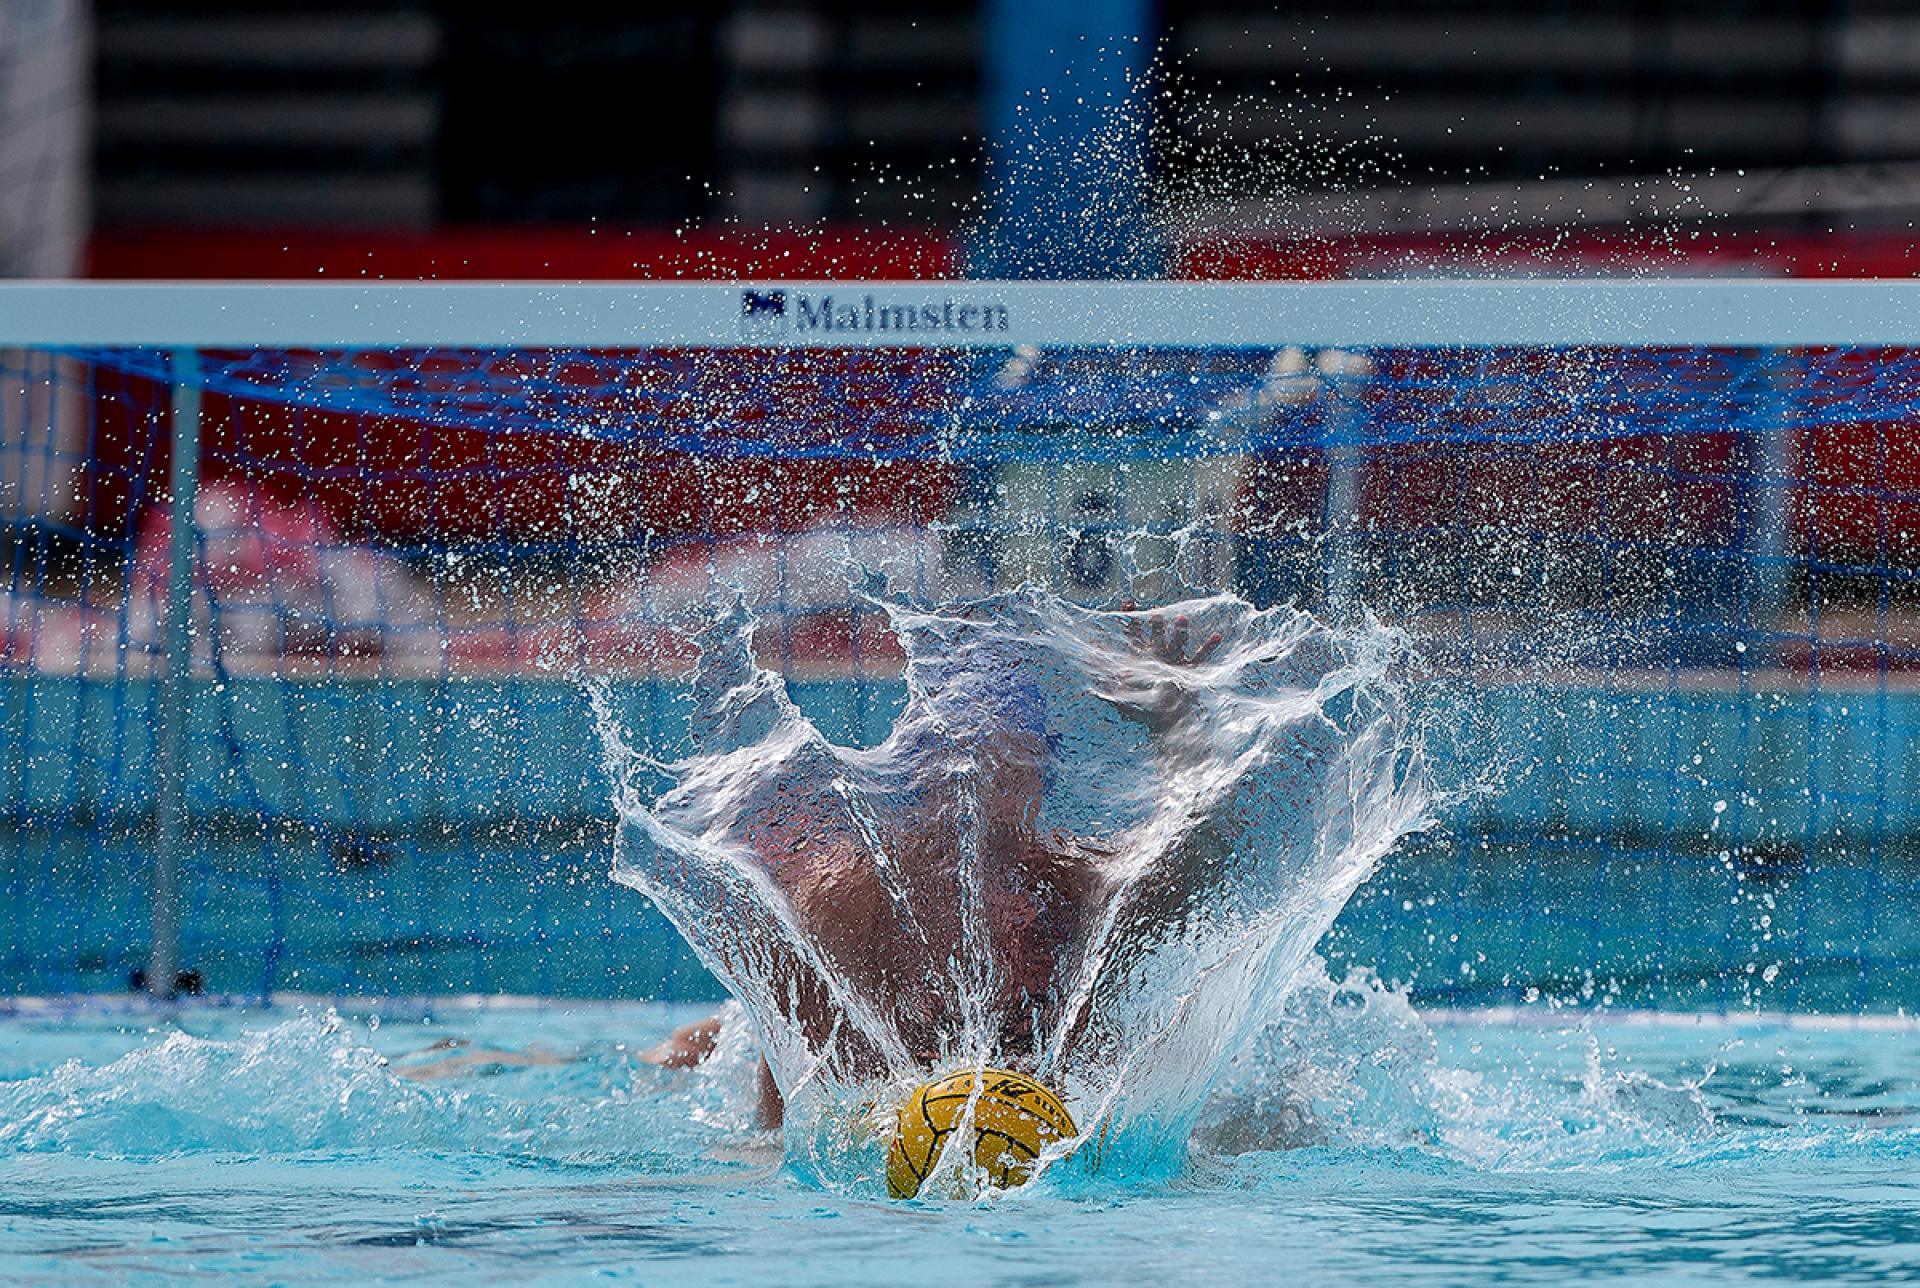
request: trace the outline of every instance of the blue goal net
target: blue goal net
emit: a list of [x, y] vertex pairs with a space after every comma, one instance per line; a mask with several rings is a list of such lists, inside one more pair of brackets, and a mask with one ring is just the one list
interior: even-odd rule
[[1277, 286], [1220, 297], [1112, 286], [1116, 314], [1081, 307], [1091, 288], [1032, 288], [977, 332], [904, 307], [802, 335], [797, 290], [718, 287], [656, 307], [646, 287], [543, 314], [540, 292], [253, 293], [222, 303], [188, 288], [61, 294], [43, 321], [14, 308], [0, 363], [0, 982], [8, 996], [152, 990], [377, 998], [476, 993], [667, 999], [713, 997], [716, 987], [645, 900], [607, 879], [614, 818], [581, 675], [598, 676], [647, 753], [667, 759], [684, 748], [693, 634], [717, 601], [741, 593], [759, 621], [758, 650], [835, 741], [876, 743], [904, 701], [900, 650], [883, 614], [848, 587], [850, 566], [878, 571], [909, 596], [975, 595], [1033, 582], [1093, 605], [1190, 588], [1394, 623], [1411, 633], [1451, 724], [1456, 796], [1442, 827], [1395, 852], [1349, 906], [1322, 949], [1439, 1005], [1555, 1004], [1862, 1012], [1920, 1006], [1920, 762], [1920, 353], [1896, 330], [1912, 306], [1749, 288], [1737, 318], [1709, 288], [1655, 285], [1595, 313], [1539, 285], [1337, 297]]

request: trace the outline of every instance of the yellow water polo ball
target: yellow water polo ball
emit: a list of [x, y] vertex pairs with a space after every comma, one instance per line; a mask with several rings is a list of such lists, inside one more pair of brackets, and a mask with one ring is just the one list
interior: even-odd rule
[[996, 1187], [1011, 1188], [1031, 1179], [1038, 1156], [1048, 1144], [1077, 1134], [1071, 1115], [1057, 1095], [1028, 1077], [1005, 1070], [986, 1068], [952, 1073], [918, 1087], [900, 1108], [888, 1151], [886, 1170], [889, 1193], [896, 1198], [914, 1198], [940, 1156], [943, 1148], [972, 1103], [973, 1161]]

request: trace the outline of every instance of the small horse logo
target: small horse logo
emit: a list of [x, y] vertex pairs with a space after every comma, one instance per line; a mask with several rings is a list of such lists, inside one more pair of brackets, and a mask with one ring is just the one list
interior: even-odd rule
[[740, 333], [745, 339], [785, 334], [787, 329], [787, 293], [783, 290], [749, 290], [742, 290], [739, 320]]

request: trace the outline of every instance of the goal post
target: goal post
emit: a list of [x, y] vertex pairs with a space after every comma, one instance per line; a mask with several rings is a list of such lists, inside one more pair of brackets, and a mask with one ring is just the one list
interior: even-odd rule
[[1913, 344], [1920, 325], [1920, 280], [1769, 281], [1652, 279], [1227, 282], [1016, 282], [984, 281], [547, 284], [410, 283], [0, 282], [0, 345], [113, 347], [520, 348], [699, 346], [790, 348], [905, 345], [1090, 347], [1373, 346], [1646, 346], [1763, 347]]
[[1890, 911], [1920, 883], [1920, 775], [1906, 751], [1920, 719], [1920, 283], [1656, 280], [1284, 283], [728, 282], [618, 284], [0, 283], [0, 466], [71, 444], [72, 513], [8, 523], [0, 598], [0, 960], [10, 994], [199, 986], [234, 994], [691, 996], [711, 987], [658, 919], [603, 879], [610, 810], [577, 677], [600, 673], [660, 756], [680, 745], [691, 631], [716, 594], [744, 592], [761, 622], [760, 649], [832, 738], [881, 739], [902, 696], [897, 646], [846, 570], [869, 566], [910, 596], [978, 595], [1033, 581], [1091, 604], [1185, 587], [1405, 625], [1435, 670], [1471, 695], [1458, 757], [1502, 766], [1439, 834], [1393, 860], [1350, 906], [1325, 949], [1451, 1005], [1550, 998], [1715, 1009], [1762, 1005], [1846, 1011], [1920, 1005], [1920, 935]]

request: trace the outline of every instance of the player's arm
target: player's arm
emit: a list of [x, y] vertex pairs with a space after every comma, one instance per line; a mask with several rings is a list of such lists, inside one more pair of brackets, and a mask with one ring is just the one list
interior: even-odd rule
[[[642, 1060], [664, 1068], [678, 1070], [696, 1067], [712, 1057], [716, 1050], [725, 1020], [723, 1015], [717, 1014], [677, 1028], [667, 1039], [640, 1055]], [[771, 1130], [781, 1126], [784, 1114], [784, 1102], [765, 1059], [756, 1060], [758, 1100], [757, 1115], [761, 1128]]]
[[[1205, 755], [1205, 731], [1196, 726], [1203, 717], [1196, 695], [1198, 676], [1224, 641], [1217, 630], [1196, 641], [1188, 616], [1141, 612], [1131, 599], [1123, 603], [1124, 629], [1133, 649], [1132, 657], [1120, 665], [1099, 692], [1121, 715], [1146, 727], [1164, 789], [1178, 792], [1177, 778]], [[1179, 841], [1179, 850], [1151, 890], [1137, 899], [1130, 918], [1150, 920], [1184, 905], [1189, 894], [1206, 880], [1206, 873], [1221, 871], [1223, 858], [1232, 851], [1231, 838], [1220, 834], [1218, 819], [1195, 819], [1196, 827]]]
[[1224, 640], [1217, 630], [1195, 644], [1190, 620], [1186, 615], [1142, 614], [1131, 599], [1122, 604], [1125, 631], [1133, 649], [1133, 657], [1120, 664], [1097, 693], [1123, 716], [1144, 725], [1164, 774], [1184, 768], [1198, 751], [1198, 740], [1191, 736], [1197, 706], [1192, 673], [1207, 664]]

